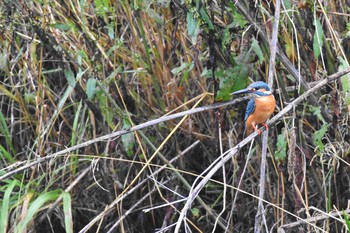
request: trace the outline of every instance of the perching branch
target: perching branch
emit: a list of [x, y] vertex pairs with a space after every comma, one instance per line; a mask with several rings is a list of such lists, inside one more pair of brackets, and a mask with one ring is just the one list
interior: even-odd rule
[[[301, 85], [306, 91], [310, 89], [310, 88], [307, 81], [302, 77], [301, 77], [299, 72], [279, 47], [277, 45], [277, 55], [282, 63], [295, 80], [295, 82], [300, 83]], [[265, 44], [269, 46], [269, 41], [267, 36], [265, 32], [260, 28], [259, 24], [254, 21], [247, 9], [246, 9], [241, 1], [235, 1], [235, 5], [237, 8], [252, 26], [262, 39]], [[326, 120], [330, 121], [331, 117], [331, 116], [322, 106], [321, 111], [322, 115]], [[317, 98], [312, 94], [310, 94], [310, 98], [309, 96], [310, 102], [314, 105], [318, 104], [317, 103]]]
[[207, 106], [205, 106], [189, 110], [158, 118], [126, 129], [111, 133], [82, 143], [65, 149], [44, 157], [39, 158], [36, 160], [27, 164], [26, 165], [27, 161], [16, 164], [17, 169], [8, 172], [4, 175], [0, 177], [0, 181], [14, 175], [31, 167], [49, 160], [59, 156], [65, 155], [70, 153], [78, 149], [83, 148], [95, 143], [108, 140], [114, 138], [133, 132], [139, 130], [171, 120], [182, 117], [187, 115], [191, 115], [197, 113], [231, 105], [234, 105], [250, 98], [249, 95], [241, 98], [235, 99], [225, 102], [217, 103]]
[[[174, 232], [178, 233], [187, 213], [188, 209], [190, 208], [193, 201], [212, 176], [229, 160], [239, 151], [239, 149], [246, 145], [258, 135], [256, 131], [255, 131], [234, 147], [227, 151], [223, 154], [221, 159], [217, 159], [209, 168], [210, 170], [207, 175], [203, 175], [208, 169], [199, 176], [197, 177], [204, 177], [190, 192], [187, 200], [181, 212]], [[277, 121], [294, 107], [307, 98], [312, 94], [320, 89], [330, 82], [335, 80], [350, 72], [350, 66], [344, 70], [336, 73], [322, 80], [316, 85], [290, 103], [284, 108], [276, 115], [267, 122], [268, 125], [274, 125]], [[265, 126], [259, 129], [265, 132]]]
[[[18, 168], [8, 172], [0, 177], [0, 181], [12, 176], [31, 167], [49, 160], [62, 155], [68, 154], [78, 149], [83, 148], [92, 144], [103, 141], [108, 140], [112, 138], [117, 137], [139, 130], [167, 121], [182, 117], [186, 115], [189, 115], [218, 108], [236, 104], [242, 101], [250, 99], [249, 95], [244, 97], [240, 98], [221, 103], [216, 103], [212, 105], [201, 107], [178, 113], [158, 118], [135, 126], [96, 138], [82, 143], [65, 149], [44, 157], [39, 158], [35, 161], [31, 162], [26, 165], [27, 161], [21, 162], [14, 165]], [[336, 79], [350, 72], [350, 67], [342, 71], [336, 73], [321, 81], [302, 95], [298, 99], [305, 95], [304, 99], [308, 97], [311, 93], [320, 88], [319, 85], [324, 86], [328, 82], [334, 81]], [[283, 112], [282, 116], [291, 109], [287, 109], [288, 105], [278, 114], [269, 121], [271, 125], [276, 122], [271, 120], [273, 120]], [[254, 138], [255, 137], [248, 137], [250, 142]], [[308, 94], [305, 96], [307, 92]], [[295, 102], [293, 101], [291, 104]], [[252, 134], [252, 136], [256, 134]]]

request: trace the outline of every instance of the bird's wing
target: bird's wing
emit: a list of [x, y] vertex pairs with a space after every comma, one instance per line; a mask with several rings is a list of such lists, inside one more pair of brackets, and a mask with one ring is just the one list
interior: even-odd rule
[[246, 121], [248, 119], [249, 115], [253, 113], [255, 109], [255, 102], [254, 98], [251, 98], [247, 105], [246, 110], [244, 121]]

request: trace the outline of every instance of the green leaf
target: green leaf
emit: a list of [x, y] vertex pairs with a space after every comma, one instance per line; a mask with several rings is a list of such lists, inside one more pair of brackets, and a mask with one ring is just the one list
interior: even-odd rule
[[283, 3], [287, 13], [289, 9], [290, 11], [292, 7], [292, 1], [290, 0], [283, 0]]
[[36, 98], [36, 94], [32, 92], [29, 92], [24, 94], [24, 99], [26, 104], [34, 104], [34, 105], [36, 104], [35, 100]]
[[327, 131], [328, 126], [327, 124], [323, 124], [320, 130], [314, 132], [313, 137], [313, 141], [318, 150], [318, 151], [322, 153], [324, 150], [325, 149], [322, 140]]
[[107, 29], [109, 38], [112, 40], [116, 39], [115, 38], [115, 30], [114, 32], [115, 28], [114, 29], [115, 25], [115, 22], [112, 21], [112, 22], [107, 25]]
[[195, 33], [197, 26], [196, 19], [195, 21], [194, 16], [192, 12], [188, 12], [187, 15], [186, 19], [187, 21], [187, 26], [188, 34], [189, 36], [193, 36]]
[[139, 156], [139, 159], [143, 160], [147, 159], [143, 153], [142, 152]]
[[[282, 133], [278, 135], [277, 142], [276, 151], [274, 155], [275, 159], [278, 161], [284, 161], [287, 155], [287, 142], [284, 133], [283, 133]], [[281, 131], [283, 132], [283, 130]]]
[[191, 41], [194, 45], [197, 39], [197, 36], [199, 32], [199, 28], [198, 27], [197, 22], [194, 17], [194, 14], [192, 12], [188, 12], [187, 15], [186, 19], [187, 21], [187, 26], [188, 36], [192, 37], [191, 38]]
[[155, 10], [151, 8], [147, 8], [146, 11], [149, 16], [153, 19], [154, 19], [156, 23], [160, 25], [164, 25], [164, 18], [160, 15], [158, 10]]
[[225, 52], [225, 50], [227, 47], [228, 46], [229, 46], [232, 40], [232, 37], [230, 33], [230, 30], [227, 26], [226, 29], [223, 31], [222, 36], [222, 41], [221, 39], [222, 43], [221, 46], [222, 52]]
[[95, 7], [97, 15], [105, 18], [106, 16], [106, 12], [110, 11], [109, 10], [109, 3], [107, 1], [103, 0], [94, 0]]
[[[341, 76], [342, 84], [342, 90], [346, 92], [350, 92], [350, 78], [348, 74]], [[339, 69], [338, 71], [340, 71], [344, 70], [349, 67], [348, 62], [341, 57], [338, 57], [338, 58], [340, 62]]]
[[230, 94], [235, 91], [242, 89], [246, 87], [249, 80], [248, 79], [248, 67], [249, 66], [240, 64], [230, 69], [220, 69], [218, 68], [215, 73], [215, 75], [220, 81], [219, 89], [217, 93], [216, 99], [225, 101], [231, 99], [232, 97]]
[[228, 4], [232, 13], [231, 14], [231, 15], [233, 19], [231, 24], [227, 26], [230, 28], [236, 27], [238, 26], [242, 28], [246, 28], [246, 26], [248, 23], [245, 19], [245, 17], [239, 13], [238, 12], [235, 5], [233, 1], [229, 1]]
[[113, 120], [115, 113], [115, 112], [109, 105], [108, 97], [105, 92], [101, 89], [97, 89], [96, 92], [96, 97], [98, 101], [101, 112], [104, 117], [105, 120], [110, 128], [113, 129], [115, 128], [115, 124], [114, 124]]
[[86, 90], [87, 96], [90, 101], [94, 99], [96, 92], [96, 88], [97, 80], [94, 78], [89, 78], [86, 85]]
[[[125, 134], [121, 136], [121, 138], [124, 149], [129, 157], [132, 157], [134, 154], [133, 148], [134, 148], [135, 141], [135, 137], [133, 133], [128, 133], [130, 134]], [[125, 118], [124, 120], [123, 118], [123, 129], [127, 129], [131, 127], [133, 125], [131, 125], [129, 120]]]
[[187, 63], [183, 63], [178, 67], [176, 67], [171, 70], [171, 73], [174, 75], [178, 75], [180, 73], [190, 65]]
[[263, 53], [259, 45], [257, 40], [253, 38], [252, 43], [252, 49], [258, 57], [260, 63], [263, 63], [265, 59], [264, 58]]
[[186, 70], [185, 70], [182, 78], [179, 85], [181, 85], [179, 86], [183, 85], [183, 82], [187, 83], [188, 86], [187, 80], [188, 82], [188, 78], [190, 74], [189, 72], [193, 69], [194, 65], [194, 62], [191, 63], [187, 65], [189, 65]]
[[200, 11], [200, 13], [205, 22], [208, 24], [209, 29], [214, 30], [214, 27], [212, 22], [209, 17], [204, 8], [201, 8]]
[[11, 156], [11, 152], [10, 154], [0, 143], [0, 156], [1, 158], [5, 158], [8, 162], [13, 163], [15, 162], [15, 159]]
[[69, 31], [67, 30], [71, 29], [72, 26], [67, 24], [62, 24], [56, 23], [58, 24], [51, 24], [49, 25], [55, 28], [60, 30], [61, 31]]
[[64, 72], [66, 79], [71, 87], [74, 87], [76, 83], [76, 80], [73, 72], [69, 69], [64, 69]]
[[325, 125], [326, 123], [326, 122], [323, 117], [321, 111], [321, 106], [310, 106], [310, 110], [313, 114], [313, 115], [317, 116], [317, 118], [323, 122]]
[[347, 231], [350, 232], [350, 221], [348, 216], [343, 209], [342, 213], [343, 212], [344, 219], [347, 227]]
[[[76, 141], [77, 141], [79, 137], [80, 139], [80, 135], [78, 131], [78, 127], [79, 123], [82, 123], [79, 121], [80, 117], [80, 112], [83, 106], [82, 101], [80, 101], [78, 106], [75, 112], [73, 123], [73, 128], [71, 136], [70, 145], [72, 146], [76, 145]], [[73, 157], [75, 156], [71, 156], [71, 158]]]
[[315, 29], [315, 33], [313, 37], [313, 47], [314, 55], [315, 59], [317, 59], [321, 53], [321, 51], [323, 44], [324, 33], [322, 28], [322, 24], [321, 24], [319, 19], [315, 19], [313, 25], [314, 23]]
[[[6, 120], [1, 110], [0, 113], [0, 135], [4, 138], [6, 143], [5, 145], [7, 145], [11, 151], [14, 156], [16, 154], [16, 150], [15, 149], [12, 141], [12, 137], [10, 133], [10, 131], [6, 122]], [[1, 151], [4, 152], [10, 153], [5, 150]]]
[[[343, 92], [344, 92], [345, 96], [346, 105], [350, 105], [350, 76], [348, 73], [340, 78]], [[340, 62], [339, 68], [338, 72], [339, 71], [343, 70], [349, 67], [348, 62], [341, 57], [338, 57], [338, 58]]]
[[192, 207], [191, 212], [194, 218], [199, 218], [200, 216], [200, 210], [197, 208], [193, 208]]
[[200, 77], [204, 77], [209, 75], [208, 74], [209, 72], [207, 66], [206, 68], [205, 66], [201, 74], [200, 73]]

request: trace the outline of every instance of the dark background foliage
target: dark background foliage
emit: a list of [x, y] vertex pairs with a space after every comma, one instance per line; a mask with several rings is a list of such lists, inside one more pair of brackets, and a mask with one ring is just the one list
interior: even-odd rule
[[[116, 138], [111, 137], [88, 145], [84, 142], [170, 114], [229, 100], [231, 92], [244, 88], [253, 81], [267, 80], [272, 28], [275, 11], [275, 1], [166, 1], [52, 0], [11, 1], [5, 0], [0, 3], [0, 94], [1, 101], [0, 124], [0, 173], [1, 177], [34, 161], [41, 161], [0, 181], [0, 231], [77, 232], [83, 229], [93, 232], [155, 232], [176, 223], [184, 202], [177, 202], [187, 196], [193, 182], [220, 154], [220, 143], [225, 152], [243, 139], [245, 101], [230, 107], [196, 113], [181, 120], [171, 120]], [[280, 227], [291, 232], [348, 232], [350, 227], [348, 200], [350, 195], [349, 132], [350, 78], [346, 75], [315, 93], [288, 113], [269, 129], [265, 195], [265, 225], [262, 231], [268, 229], [274, 232]], [[348, 67], [350, 1], [296, 1], [282, 0], [273, 88], [278, 107], [276, 113], [305, 91], [329, 75]], [[251, 148], [245, 147], [219, 172], [215, 174], [192, 205], [188, 218], [189, 227], [194, 232], [232, 232], [253, 232], [258, 201], [261, 148], [257, 139]], [[78, 148], [54, 157], [49, 156], [78, 144]], [[317, 221], [308, 221], [317, 215]], [[301, 219], [308, 222], [295, 223]]]

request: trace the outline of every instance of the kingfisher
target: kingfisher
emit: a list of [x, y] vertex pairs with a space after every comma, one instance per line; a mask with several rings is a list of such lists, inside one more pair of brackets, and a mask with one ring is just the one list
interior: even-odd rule
[[247, 136], [251, 134], [254, 130], [260, 135], [261, 131], [258, 128], [259, 123], [267, 128], [265, 129], [268, 130], [268, 125], [264, 122], [271, 116], [274, 111], [276, 106], [276, 102], [274, 96], [272, 95], [270, 87], [265, 82], [261, 81], [251, 83], [247, 88], [231, 93], [231, 95], [244, 94], [252, 94], [253, 96], [248, 103], [246, 108], [245, 119], [244, 117], [245, 123], [245, 131]]

